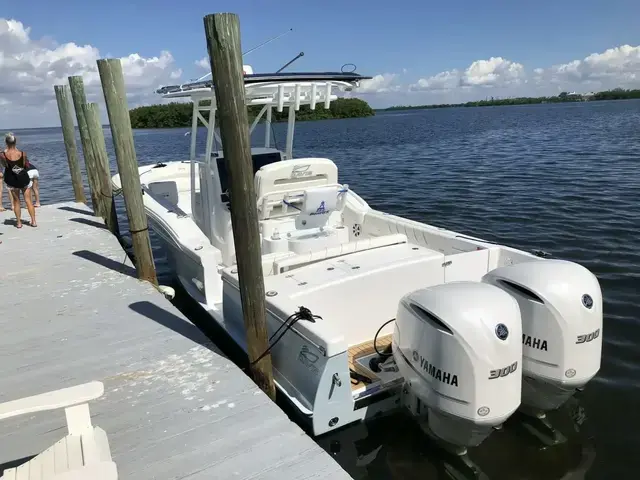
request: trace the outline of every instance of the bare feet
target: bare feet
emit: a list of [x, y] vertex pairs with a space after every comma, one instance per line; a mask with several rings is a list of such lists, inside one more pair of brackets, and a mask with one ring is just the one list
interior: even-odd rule
[[2, 206], [0, 206], [0, 212], [3, 212], [8, 210]]
[[37, 223], [35, 221], [31, 221], [30, 224], [31, 227], [37, 227]]
[[37, 203], [36, 204], [35, 202], [34, 207], [40, 207], [41, 205], [39, 202]]

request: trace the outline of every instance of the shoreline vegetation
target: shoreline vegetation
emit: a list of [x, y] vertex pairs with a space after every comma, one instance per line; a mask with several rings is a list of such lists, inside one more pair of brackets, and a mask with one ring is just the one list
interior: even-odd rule
[[[130, 110], [130, 116], [132, 128], [141, 129], [191, 127], [193, 102], [174, 102], [170, 103], [138, 107]], [[296, 113], [296, 121], [303, 121], [348, 118], [361, 118], [375, 115], [375, 111], [363, 100], [356, 98], [339, 98], [331, 102], [329, 109], [325, 109], [323, 104], [317, 103], [316, 109], [312, 111], [308, 105], [302, 105]], [[287, 121], [288, 109], [278, 112], [274, 107], [271, 118], [273, 123]], [[251, 123], [263, 106], [248, 106], [248, 119]], [[208, 106], [210, 102], [201, 102], [201, 106]]]
[[[628, 90], [617, 88], [612, 90], [593, 93], [580, 94], [573, 92], [562, 92], [558, 96], [542, 97], [491, 98], [484, 100], [453, 104], [401, 105], [374, 110], [365, 100], [357, 98], [339, 98], [331, 102], [330, 109], [325, 109], [323, 104], [318, 104], [313, 112], [308, 105], [302, 105], [296, 115], [296, 121], [305, 121], [350, 118], [359, 118], [373, 116], [376, 111], [390, 111], [469, 107], [500, 106], [557, 103], [569, 103], [591, 101], [640, 99], [640, 89]], [[173, 128], [183, 127], [188, 129], [191, 125], [191, 117], [193, 104], [189, 102], [174, 102], [170, 103], [138, 107], [130, 110], [131, 128], [138, 129]], [[287, 121], [287, 111], [279, 112], [274, 108], [272, 119], [274, 123]], [[262, 106], [248, 106], [248, 121], [252, 122], [259, 112]], [[207, 106], [209, 102], [202, 102], [202, 106]]]
[[407, 110], [465, 107], [500, 106], [554, 103], [565, 103], [591, 101], [613, 100], [640, 99], [640, 89], [631, 90], [627, 90], [620, 88], [594, 93], [579, 94], [572, 92], [562, 92], [558, 96], [546, 97], [524, 97], [497, 99], [493, 97], [485, 100], [454, 104], [437, 104], [405, 106], [394, 106], [377, 110], [382, 111]]

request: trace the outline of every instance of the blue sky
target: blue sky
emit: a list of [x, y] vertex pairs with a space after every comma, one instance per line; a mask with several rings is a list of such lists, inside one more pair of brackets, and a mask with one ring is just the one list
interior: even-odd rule
[[407, 68], [414, 76], [424, 76], [467, 65], [476, 59], [500, 56], [536, 67], [565, 62], [626, 43], [636, 45], [640, 43], [640, 1], [597, 2], [588, 0], [563, 2], [539, 0], [534, 2], [462, 0], [438, 3], [415, 0], [393, 2], [378, 0], [354, 3], [342, 1], [307, 2], [299, 0], [251, 1], [140, 1], [114, 0], [106, 1], [66, 0], [62, 3], [45, 0], [12, 1], [11, 14], [42, 36], [51, 36], [59, 43], [91, 44], [106, 54], [123, 56], [135, 51], [144, 56], [157, 55], [159, 50], [169, 50], [187, 74], [197, 75], [192, 63], [206, 53], [202, 20], [204, 14], [225, 11], [238, 13], [241, 21], [243, 49], [247, 49], [289, 28], [294, 28], [293, 32], [245, 58], [259, 70], [275, 69], [303, 50], [306, 55], [295, 63], [298, 69], [338, 69], [343, 63], [354, 62], [361, 73], [397, 72]]
[[[440, 103], [500, 96], [555, 94], [560, 90], [597, 90], [620, 86], [640, 88], [640, 0], [537, 2], [460, 0], [439, 3], [411, 0], [393, 2], [377, 0], [354, 3], [332, 0], [313, 2], [297, 0], [252, 1], [248, 0], [220, 1], [112, 0], [108, 1], [66, 0], [62, 3], [45, 0], [25, 0], [12, 3], [11, 9], [0, 14], [0, 21], [19, 21], [25, 33], [19, 43], [15, 26], [3, 35], [0, 23], [0, 51], [17, 53], [12, 66], [16, 90], [23, 84], [18, 69], [39, 71], [43, 92], [51, 88], [50, 79], [93, 70], [96, 57], [125, 57], [136, 53], [147, 63], [135, 74], [134, 63], [124, 74], [137, 75], [137, 85], [151, 91], [153, 82], [167, 83], [170, 71], [180, 82], [206, 73], [194, 63], [206, 55], [202, 17], [208, 13], [231, 11], [240, 15], [244, 51], [292, 27], [294, 31], [244, 58], [257, 71], [276, 70], [302, 50], [306, 54], [293, 65], [294, 70], [339, 70], [344, 63], [356, 63], [359, 73], [378, 77], [362, 92], [374, 107], [403, 103]], [[4, 97], [0, 85], [0, 114], [19, 102], [14, 98]], [[34, 101], [35, 105], [22, 104], [24, 115], [41, 115], [44, 107]], [[171, 53], [161, 61], [164, 76], [154, 60], [163, 50]], [[0, 58], [0, 73], [6, 80], [9, 64]], [[150, 71], [148, 85], [138, 77]], [[32, 58], [26, 68], [23, 59]], [[141, 96], [139, 101], [152, 101]]]

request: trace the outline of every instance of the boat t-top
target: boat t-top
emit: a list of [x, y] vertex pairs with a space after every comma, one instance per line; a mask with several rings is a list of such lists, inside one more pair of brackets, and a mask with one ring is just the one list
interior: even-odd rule
[[[251, 133], [262, 119], [265, 126], [263, 146], [251, 148], [266, 297], [266, 314], [275, 383], [282, 396], [292, 404], [314, 435], [320, 435], [404, 405], [431, 436], [461, 452], [477, 445], [518, 410], [531, 418], [539, 437], [557, 441], [544, 413], [560, 406], [599, 372], [601, 358], [603, 314], [601, 290], [596, 276], [578, 263], [545, 257], [376, 210], [339, 178], [338, 166], [329, 158], [293, 156], [296, 112], [301, 108], [327, 108], [344, 91], [354, 91], [367, 78], [355, 73], [329, 72], [257, 74], [245, 65], [246, 104], [262, 106], [250, 127]], [[230, 213], [229, 179], [216, 127], [216, 95], [211, 81], [165, 87], [157, 91], [165, 98], [189, 97], [194, 103], [189, 158], [140, 167], [144, 204], [150, 225], [162, 241], [173, 273], [190, 296], [198, 302], [240, 348], [247, 349], [233, 235]], [[284, 152], [270, 146], [273, 109], [289, 112]], [[205, 154], [196, 155], [199, 122], [206, 126]], [[112, 180], [119, 189], [119, 175]]]

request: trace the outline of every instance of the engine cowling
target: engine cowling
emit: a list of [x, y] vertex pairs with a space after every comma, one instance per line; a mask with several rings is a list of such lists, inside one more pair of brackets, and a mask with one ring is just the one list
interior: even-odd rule
[[500, 287], [518, 301], [522, 317], [523, 377], [522, 405], [542, 410], [550, 410], [558, 408], [574, 393], [576, 388], [582, 387], [596, 375], [600, 368], [601, 360], [603, 321], [601, 289], [597, 278], [587, 269], [579, 264], [563, 260], [545, 259], [504, 266], [491, 271], [482, 278], [482, 282]]
[[462, 446], [475, 446], [482, 442], [496, 426], [501, 424], [519, 407], [521, 399], [521, 373], [520, 368], [522, 353], [520, 312], [516, 300], [500, 288], [481, 282], [453, 282], [418, 290], [406, 295], [400, 300], [393, 335], [393, 356], [405, 381], [405, 390], [410, 390], [428, 409], [428, 426], [433, 434], [450, 443]]

